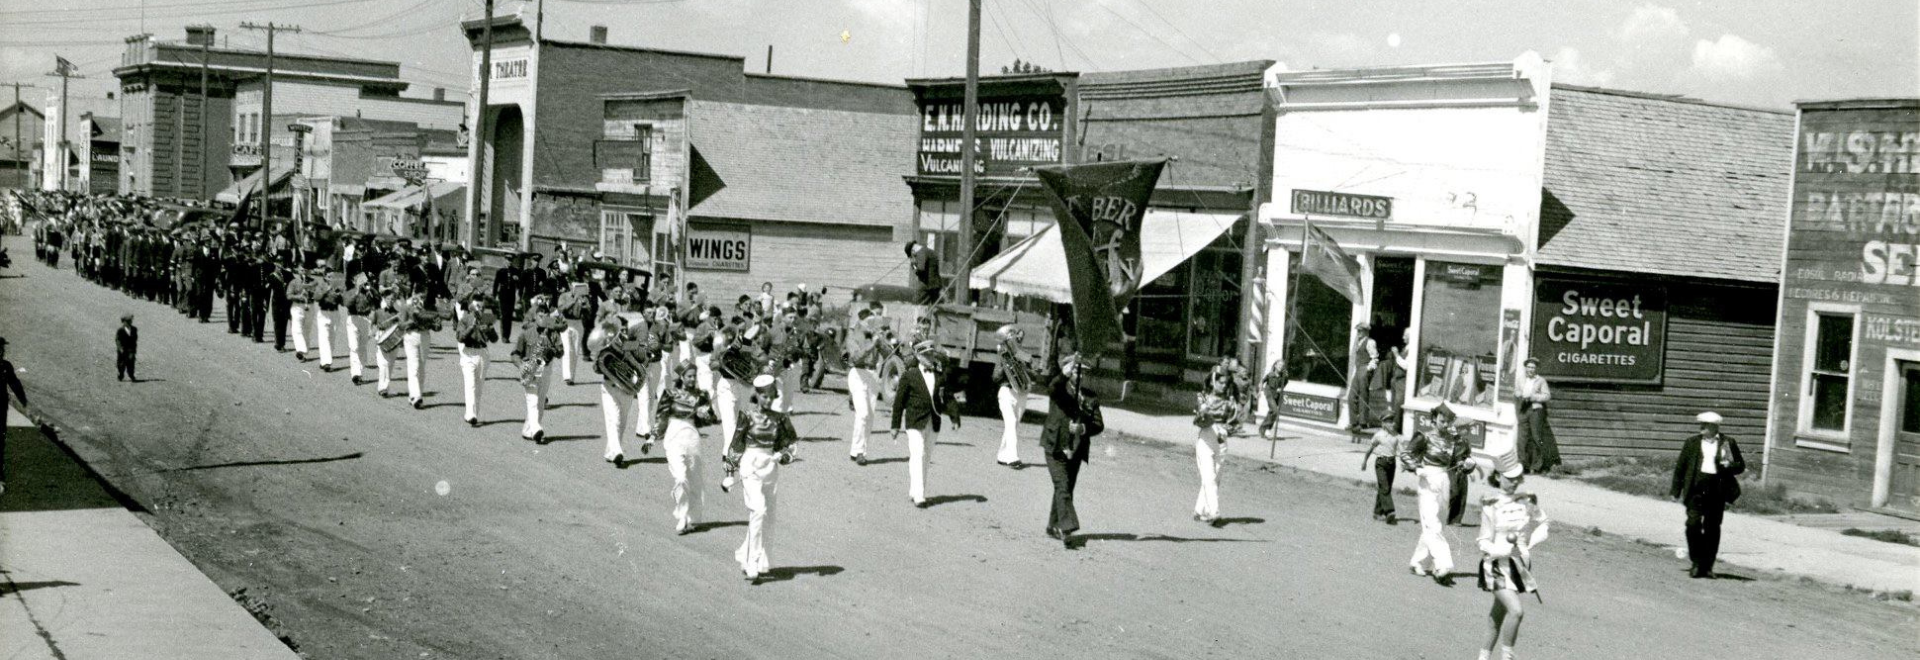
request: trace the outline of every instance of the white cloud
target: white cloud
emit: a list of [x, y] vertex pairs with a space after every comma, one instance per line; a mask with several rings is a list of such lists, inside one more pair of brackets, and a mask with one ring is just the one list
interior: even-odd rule
[[1633, 45], [1647, 44], [1684, 38], [1690, 31], [1675, 9], [1649, 3], [1636, 8], [1629, 16], [1616, 33], [1621, 40]]
[[1692, 67], [1695, 72], [1713, 79], [1744, 79], [1779, 66], [1779, 62], [1772, 49], [1752, 42], [1733, 34], [1723, 34], [1715, 41], [1699, 40], [1695, 43], [1692, 56]]
[[1611, 85], [1616, 75], [1609, 69], [1599, 69], [1583, 59], [1581, 54], [1577, 49], [1570, 47], [1562, 47], [1549, 58], [1553, 66], [1553, 77], [1556, 82], [1603, 87]]

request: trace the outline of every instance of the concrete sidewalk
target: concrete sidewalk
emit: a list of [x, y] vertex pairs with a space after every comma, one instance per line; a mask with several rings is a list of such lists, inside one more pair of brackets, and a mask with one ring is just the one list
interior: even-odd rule
[[201, 659], [210, 658], [293, 660], [299, 657], [111, 495], [65, 451], [34, 428], [17, 409], [7, 417], [7, 492], [0, 496], [0, 659], [85, 659], [108, 658]]
[[[1834, 530], [1807, 527], [1751, 515], [1727, 513], [1723, 522], [1722, 564], [1805, 577], [1832, 584], [1875, 591], [1920, 593], [1920, 548], [1843, 535]], [[1618, 493], [1568, 479], [1530, 477], [1523, 488], [1536, 494], [1554, 522], [1586, 527], [1674, 550], [1677, 567], [1684, 566], [1684, 508], [1678, 503]], [[1280, 434], [1288, 439], [1275, 443], [1254, 437], [1236, 437], [1227, 443], [1230, 457], [1275, 463], [1373, 485], [1372, 466], [1360, 467], [1366, 444], [1353, 444], [1346, 434], [1282, 422]], [[1190, 446], [1196, 433], [1189, 415], [1142, 413], [1109, 406], [1104, 411], [1106, 427], [1130, 436]], [[1491, 491], [1482, 480], [1471, 480], [1470, 502]], [[1417, 531], [1409, 527], [1410, 540]]]

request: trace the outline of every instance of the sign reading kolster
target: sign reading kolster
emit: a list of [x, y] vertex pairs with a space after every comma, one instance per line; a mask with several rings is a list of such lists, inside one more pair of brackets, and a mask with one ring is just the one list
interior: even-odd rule
[[688, 225], [686, 265], [689, 269], [745, 272], [750, 270], [751, 258], [751, 230], [749, 226], [740, 224], [720, 224], [693, 222]]
[[1667, 308], [1666, 288], [1660, 285], [1593, 281], [1540, 279], [1536, 285], [1531, 354], [1540, 360], [1538, 372], [1549, 379], [1585, 382], [1658, 383], [1662, 377]]
[[[976, 121], [976, 174], [983, 176], [1023, 176], [1019, 171], [1022, 167], [1056, 164], [1064, 161], [1065, 101], [1059, 94], [979, 99]], [[916, 157], [918, 175], [957, 176], [961, 173], [961, 151], [964, 126], [963, 102], [957, 100], [924, 101], [920, 109], [922, 123]]]

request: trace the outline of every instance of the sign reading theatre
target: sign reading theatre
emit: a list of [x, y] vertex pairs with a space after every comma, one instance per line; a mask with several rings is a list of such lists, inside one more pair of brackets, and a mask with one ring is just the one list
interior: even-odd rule
[[[982, 176], [1021, 177], [1020, 168], [1064, 162], [1065, 100], [1059, 94], [979, 99], [976, 120], [976, 174]], [[916, 157], [918, 175], [957, 176], [961, 173], [964, 115], [963, 102], [956, 100], [923, 101], [920, 112], [922, 122]]]
[[1666, 289], [1660, 285], [1569, 280], [1542, 279], [1537, 282], [1532, 333], [1532, 355], [1540, 360], [1538, 372], [1549, 379], [1584, 382], [1659, 383], [1662, 377], [1667, 306]]
[[688, 269], [745, 272], [750, 271], [751, 257], [751, 231], [749, 226], [734, 224], [714, 224], [695, 222], [688, 225], [686, 264]]

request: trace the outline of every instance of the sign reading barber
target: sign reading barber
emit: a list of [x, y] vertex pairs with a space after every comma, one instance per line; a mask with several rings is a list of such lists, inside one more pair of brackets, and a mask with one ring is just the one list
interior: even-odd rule
[[689, 224], [686, 249], [686, 266], [690, 269], [702, 270], [746, 272], [750, 270], [751, 258], [751, 229], [746, 225], [693, 222]]
[[1549, 379], [1580, 382], [1659, 383], [1662, 377], [1667, 308], [1666, 287], [1652, 284], [1550, 279], [1540, 279], [1536, 285], [1530, 354], [1540, 360], [1538, 372]]

